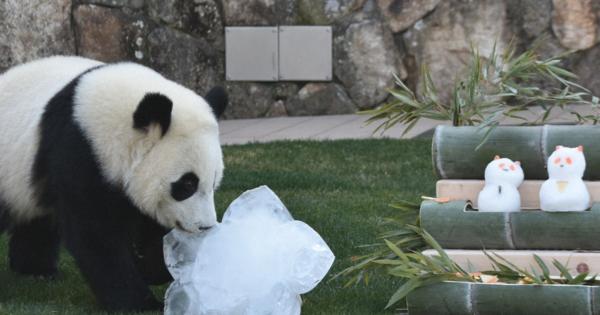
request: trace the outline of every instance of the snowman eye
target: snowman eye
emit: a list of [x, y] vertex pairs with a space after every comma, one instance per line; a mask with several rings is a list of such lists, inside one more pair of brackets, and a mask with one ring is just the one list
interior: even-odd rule
[[554, 161], [555, 164], [559, 164], [561, 162], [561, 158], [559, 157], [557, 157]]
[[569, 157], [566, 158], [566, 163], [570, 165], [573, 163], [572, 159]]

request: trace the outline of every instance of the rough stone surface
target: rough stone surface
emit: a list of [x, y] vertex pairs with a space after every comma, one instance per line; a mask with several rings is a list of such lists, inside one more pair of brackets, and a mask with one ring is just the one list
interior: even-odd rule
[[579, 76], [579, 81], [582, 85], [591, 90], [592, 93], [597, 96], [600, 96], [600, 76], [598, 70], [600, 67], [600, 45], [597, 45], [592, 48], [584, 52], [580, 59], [576, 61], [573, 67], [574, 73]]
[[[518, 53], [533, 46], [543, 59], [572, 50], [579, 50], [565, 58], [564, 66], [581, 76], [580, 83], [600, 95], [600, 73], [598, 68], [600, 29], [600, 1], [594, 0], [258, 0], [0, 0], [0, 72], [13, 65], [46, 56], [59, 54], [68, 55], [75, 53], [108, 62], [131, 60], [149, 66], [202, 95], [214, 85], [227, 85], [232, 102], [224, 117], [231, 118], [272, 117], [285, 115], [334, 114], [349, 112], [349, 108], [371, 108], [389, 100], [387, 89], [394, 85], [393, 74], [397, 73], [412, 88], [420, 89], [420, 68], [427, 64], [442, 99], [448, 100], [455, 80], [471, 62], [470, 51], [474, 45], [484, 57], [489, 54], [495, 41], [499, 52], [514, 38]], [[333, 25], [333, 81], [329, 83], [296, 82], [258, 83], [224, 82], [224, 25], [232, 26], [291, 25]], [[535, 84], [545, 88], [548, 83], [544, 80]]]
[[0, 5], [0, 71], [4, 70], [13, 65], [42, 57], [60, 54], [67, 55], [75, 53], [75, 45], [70, 20], [71, 0], [56, 0], [52, 1], [38, 0], [1, 0]]
[[592, 6], [592, 0], [553, 0], [553, 4], [554, 8], [552, 22], [552, 28], [554, 32], [559, 39], [561, 44], [568, 48], [576, 50], [586, 49], [592, 47], [596, 42], [597, 22], [597, 18]]
[[402, 77], [406, 77], [406, 72], [402, 64], [399, 53], [395, 46], [392, 34], [380, 20], [365, 20], [348, 26], [345, 32], [334, 39], [334, 71], [337, 78], [341, 81], [351, 97], [360, 108], [372, 107], [385, 99], [387, 95], [387, 89], [393, 86], [394, 80], [393, 76], [396, 72]]
[[298, 6], [300, 24], [326, 25], [331, 23], [355, 10], [358, 10], [363, 4], [365, 0], [297, 0]]
[[522, 31], [524, 36], [523, 40], [529, 40], [530, 38], [534, 38], [542, 34], [550, 28], [552, 16], [552, 0], [528, 0], [524, 1], [520, 0], [509, 0], [507, 3], [508, 17], [514, 26], [517, 32]]
[[231, 82], [226, 83], [227, 92], [229, 93], [229, 104], [225, 111], [223, 116], [225, 119], [232, 118], [246, 118], [265, 117], [273, 102], [273, 84], [261, 83]]
[[476, 45], [482, 56], [489, 56], [495, 44], [499, 53], [503, 50], [512, 37], [512, 33], [506, 23], [506, 5], [504, 1], [490, 0], [472, 1], [457, 0], [453, 1], [442, 1], [431, 15], [416, 24], [404, 33], [405, 46], [410, 57], [414, 59], [412, 66], [409, 70], [415, 75], [411, 84], [420, 89], [419, 69], [425, 64], [429, 69], [441, 99], [448, 100], [456, 78], [461, 74], [471, 61], [470, 53], [472, 44]]
[[276, 25], [277, 19], [275, 0], [223, 0], [223, 9], [226, 25], [231, 26], [263, 26]]
[[144, 7], [144, 0], [79, 0], [79, 3], [84, 4], [92, 4], [110, 7], [118, 7], [116, 8], [125, 7], [135, 9], [140, 9]]
[[265, 116], [268, 117], [281, 117], [288, 116], [288, 114], [285, 106], [285, 102], [282, 100], [276, 100], [271, 106], [267, 112]]
[[144, 62], [151, 67], [160, 72], [168, 78], [192, 89], [202, 95], [223, 80], [223, 62], [221, 54], [216, 51], [214, 47], [204, 40], [193, 37], [189, 35], [173, 29], [165, 27], [159, 27], [150, 32], [147, 39], [147, 58], [145, 57]]
[[394, 32], [399, 32], [405, 30], [410, 27], [416, 22], [430, 12], [439, 4], [440, 0], [377, 0], [377, 3], [381, 10], [390, 28]]
[[106, 62], [113, 62], [123, 60], [127, 58], [127, 43], [125, 39], [125, 28], [129, 21], [125, 15], [119, 10], [93, 5], [80, 5], [74, 11], [74, 19], [77, 31], [77, 43], [79, 53], [83, 56]]
[[347, 95], [342, 86], [335, 83], [310, 83], [301, 88], [296, 96], [292, 98], [289, 102], [285, 104], [286, 110], [288, 114], [293, 116], [314, 115], [345, 114], [356, 113], [357, 107]]
[[147, 0], [148, 11], [150, 16], [162, 23], [195, 36], [204, 38], [210, 41], [222, 40], [223, 36], [223, 25], [221, 15], [217, 3], [213, 0]]

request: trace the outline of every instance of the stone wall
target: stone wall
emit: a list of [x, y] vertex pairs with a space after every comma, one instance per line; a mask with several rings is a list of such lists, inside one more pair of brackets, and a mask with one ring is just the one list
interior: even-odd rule
[[[0, 72], [16, 64], [44, 56], [59, 54], [85, 56], [108, 62], [131, 60], [147, 65], [202, 94], [215, 84], [225, 85], [231, 96], [231, 103], [225, 114], [225, 118], [242, 118], [290, 115], [350, 114], [360, 108], [371, 108], [385, 101], [387, 97], [386, 89], [394, 85], [394, 73], [413, 87], [418, 87], [420, 66], [427, 63], [443, 95], [447, 96], [454, 78], [468, 64], [470, 47], [475, 44], [485, 56], [496, 42], [500, 50], [513, 38], [521, 51], [537, 43], [540, 54], [546, 56], [572, 50], [577, 51], [567, 59], [566, 65], [580, 76], [582, 84], [600, 96], [600, 72], [596, 68], [600, 55], [600, 0], [239, 0], [0, 0]], [[300, 82], [289, 83], [224, 82], [224, 26], [250, 26], [252, 25], [332, 25], [334, 29], [334, 79], [332, 83]]]

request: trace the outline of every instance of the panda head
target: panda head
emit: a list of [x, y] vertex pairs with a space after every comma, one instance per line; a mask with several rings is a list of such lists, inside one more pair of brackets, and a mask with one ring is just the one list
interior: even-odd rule
[[216, 116], [222, 113], [227, 101], [223, 88], [214, 88], [203, 98], [192, 91], [164, 78], [157, 73], [143, 66], [132, 64], [116, 64], [89, 73], [82, 78], [75, 94], [75, 117], [90, 140], [104, 177], [113, 184], [121, 188], [133, 203], [144, 213], [166, 227], [195, 232], [211, 227], [217, 222], [213, 196], [221, 180], [224, 169]]

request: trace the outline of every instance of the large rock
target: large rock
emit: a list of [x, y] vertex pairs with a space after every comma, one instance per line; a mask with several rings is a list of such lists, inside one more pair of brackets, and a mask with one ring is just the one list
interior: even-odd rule
[[394, 32], [400, 32], [405, 30], [411, 26], [430, 12], [439, 4], [440, 0], [377, 0], [377, 3], [381, 10], [390, 28]]
[[107, 62], [113, 62], [123, 60], [127, 58], [127, 44], [124, 32], [126, 26], [129, 22], [124, 13], [117, 9], [113, 9], [94, 5], [80, 5], [73, 12], [76, 29], [78, 51], [80, 55], [102, 61]]
[[239, 82], [228, 82], [226, 86], [229, 97], [229, 103], [224, 113], [223, 117], [227, 119], [238, 118], [251, 118], [264, 117], [270, 109], [274, 102], [273, 97], [273, 83], [261, 83]]
[[71, 0], [56, 0], [52, 1], [38, 0], [1, 0], [0, 5], [0, 71], [18, 63], [21, 63], [42, 57], [59, 54], [68, 55], [76, 53], [70, 21]]
[[509, 20], [513, 25], [516, 32], [522, 31], [524, 36], [523, 41], [528, 42], [530, 38], [534, 38], [546, 32], [550, 28], [552, 15], [552, 0], [506, 0]]
[[148, 14], [161, 23], [180, 30], [195, 36], [204, 38], [212, 42], [223, 39], [223, 25], [221, 15], [217, 3], [213, 0], [147, 0]]
[[73, 15], [75, 24], [78, 53], [83, 56], [107, 62], [113, 62], [125, 60], [132, 60], [143, 63], [147, 61], [148, 42], [147, 38], [149, 33], [156, 28], [155, 24], [140, 13], [132, 13], [128, 10], [94, 5], [80, 5], [74, 9]]
[[592, 5], [592, 0], [553, 0], [554, 8], [552, 22], [552, 28], [562, 45], [570, 49], [579, 50], [590, 48], [596, 43], [596, 36], [597, 28], [596, 15]]
[[502, 52], [512, 37], [512, 33], [507, 24], [506, 9], [505, 2], [494, 0], [471, 1], [463, 0], [453, 0], [449, 1], [442, 1], [431, 15], [417, 23], [403, 34], [407, 52], [414, 61], [413, 65], [409, 70], [417, 75], [411, 83], [421, 90], [420, 83], [419, 70], [422, 65], [427, 65], [442, 101], [449, 101], [455, 79], [464, 74], [465, 69], [471, 62], [471, 46], [477, 48], [482, 56], [489, 56], [495, 44], [498, 52]]
[[600, 67], [600, 45], [597, 45], [592, 48], [588, 50], [581, 52], [581, 56], [575, 63], [573, 69], [574, 73], [579, 76], [578, 81], [580, 84], [587, 88], [591, 91], [593, 95], [600, 96], [600, 76], [598, 70]]
[[229, 104], [225, 112], [223, 117], [227, 119], [240, 118], [274, 117], [279, 116], [287, 116], [286, 103], [298, 93], [298, 86], [294, 83], [287, 82], [277, 83], [236, 82], [230, 81], [225, 84], [229, 95]]
[[384, 100], [388, 94], [387, 89], [394, 86], [394, 72], [401, 77], [405, 77], [406, 73], [400, 57], [400, 53], [395, 45], [392, 34], [382, 21], [374, 19], [370, 19], [352, 23], [334, 38], [334, 71], [336, 76], [342, 83], [356, 104], [361, 108], [367, 108], [375, 106]]
[[215, 49], [215, 47], [204, 40], [167, 27], [159, 27], [150, 32], [147, 39], [147, 56], [144, 57], [144, 63], [163, 74], [168, 78], [177, 82], [203, 95], [212, 87], [221, 83], [224, 77], [223, 66], [223, 58], [220, 52]]
[[313, 115], [348, 114], [355, 113], [358, 109], [341, 86], [335, 83], [310, 83], [301, 88], [296, 96], [291, 98], [289, 102], [285, 103], [286, 113], [292, 116]]

